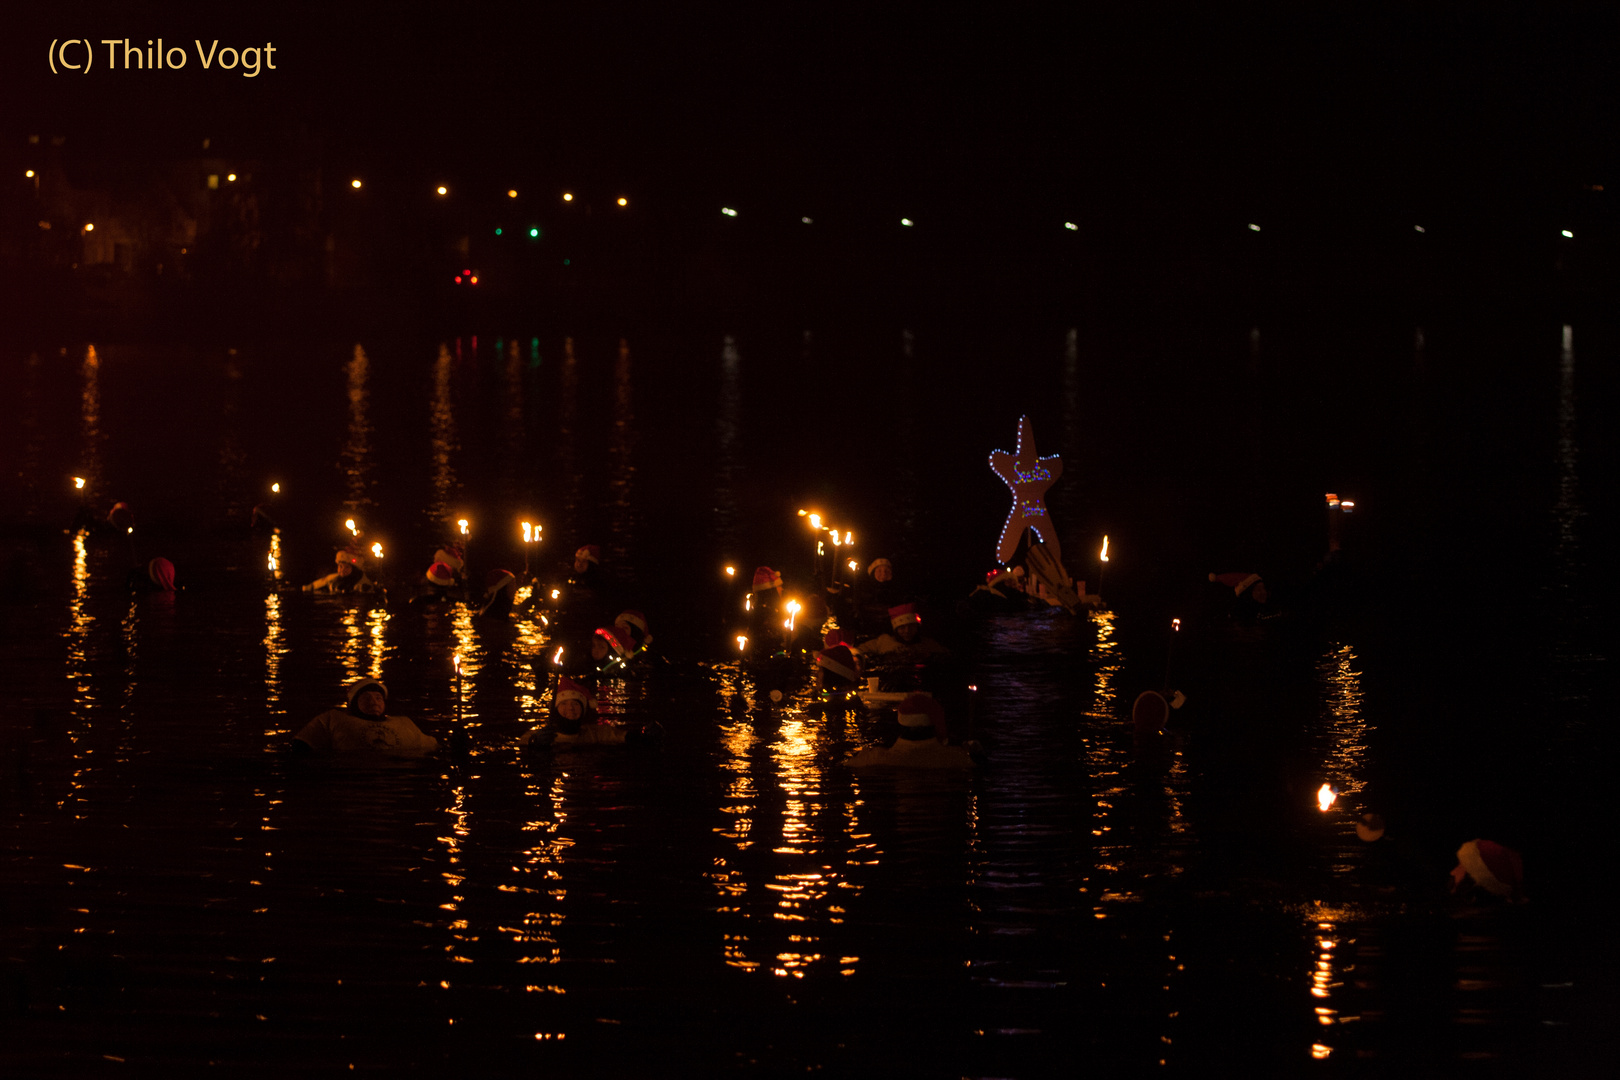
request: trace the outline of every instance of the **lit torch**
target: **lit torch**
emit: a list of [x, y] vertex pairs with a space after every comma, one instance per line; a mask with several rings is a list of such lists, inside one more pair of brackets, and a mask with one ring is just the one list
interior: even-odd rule
[[460, 652], [458, 651], [453, 654], [453, 664], [455, 676], [455, 691], [456, 695], [455, 710], [455, 721], [459, 728], [461, 716], [462, 700], [462, 669]]
[[374, 542], [370, 549], [372, 556], [377, 559], [383, 558], [383, 548], [380, 542]]
[[1324, 812], [1331, 808], [1337, 798], [1337, 794], [1329, 783], [1324, 783], [1316, 794], [1320, 810]]

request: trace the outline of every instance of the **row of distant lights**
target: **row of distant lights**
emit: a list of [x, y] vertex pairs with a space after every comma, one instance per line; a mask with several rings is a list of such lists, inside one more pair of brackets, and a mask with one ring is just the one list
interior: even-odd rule
[[[735, 208], [721, 207], [722, 215], [733, 218], [739, 217], [739, 213]], [[449, 190], [447, 186], [442, 185], [435, 187], [436, 194], [442, 197], [448, 196]], [[914, 220], [903, 216], [899, 223], [904, 227], [911, 227], [915, 225]], [[1069, 231], [1078, 231], [1079, 227], [1075, 222], [1065, 221], [1064, 228]], [[362, 189], [363, 183], [359, 178], [351, 179], [351, 187], [356, 190]], [[575, 197], [571, 192], [564, 192], [561, 200], [565, 202], [573, 202]], [[1247, 227], [1252, 232], [1262, 232], [1261, 225], [1250, 222]], [[627, 198], [620, 196], [616, 201], [618, 206], [625, 207], [629, 204]], [[1573, 239], [1574, 233], [1567, 229], [1560, 232], [1561, 237]], [[517, 189], [508, 189], [507, 196], [514, 199], [518, 197]], [[28, 168], [25, 172], [25, 178], [34, 178], [36, 174], [34, 170]], [[1427, 233], [1425, 226], [1413, 225], [1414, 231], [1421, 233]], [[812, 224], [814, 220], [808, 216], [801, 216], [801, 223]], [[235, 182], [237, 176], [233, 173], [226, 176], [227, 182]], [[530, 229], [530, 237], [539, 237], [538, 229]], [[87, 224], [84, 231], [93, 231], [93, 224]]]

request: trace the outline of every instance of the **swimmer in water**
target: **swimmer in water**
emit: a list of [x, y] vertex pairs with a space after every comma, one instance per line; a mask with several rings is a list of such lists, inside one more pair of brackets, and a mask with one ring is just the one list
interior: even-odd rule
[[946, 723], [942, 706], [931, 696], [919, 693], [909, 695], [897, 706], [897, 716], [900, 726], [900, 735], [889, 747], [870, 747], [853, 754], [847, 763], [854, 768], [893, 767], [939, 769], [966, 769], [974, 767], [975, 762], [967, 747], [946, 744]]
[[402, 757], [414, 757], [433, 752], [440, 745], [436, 739], [422, 732], [409, 718], [386, 715], [388, 690], [380, 680], [360, 679], [349, 686], [347, 708], [327, 710], [306, 724], [293, 738], [294, 752], [323, 754], [362, 751]]

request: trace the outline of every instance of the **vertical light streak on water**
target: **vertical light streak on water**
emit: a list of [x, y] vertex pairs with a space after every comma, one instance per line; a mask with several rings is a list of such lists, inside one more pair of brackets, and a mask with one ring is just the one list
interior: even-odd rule
[[565, 338], [559, 393], [558, 434], [557, 446], [558, 460], [558, 475], [565, 478], [562, 527], [561, 534], [572, 545], [589, 542], [581, 537], [580, 503], [583, 479], [579, 472], [577, 448], [579, 362], [576, 357], [573, 338]]
[[458, 682], [453, 665], [451, 670], [452, 692], [455, 696], [456, 708], [455, 713], [464, 729], [469, 730], [479, 727], [478, 715], [472, 706], [476, 701], [477, 676], [485, 664], [484, 650], [474, 629], [471, 612], [465, 605], [456, 605], [451, 634], [455, 640], [455, 649], [460, 658], [460, 677]]
[[825, 811], [824, 786], [826, 778], [817, 753], [819, 734], [802, 701], [783, 711], [777, 736], [768, 747], [777, 785], [784, 795], [780, 844], [772, 852], [794, 865], [794, 869], [776, 873], [765, 888], [775, 894], [774, 921], [786, 924], [787, 935], [768, 967], [776, 977], [802, 979], [812, 966], [821, 962], [819, 924], [844, 912], [832, 899], [842, 874], [826, 863], [827, 841], [817, 830], [817, 817]]
[[103, 436], [100, 426], [101, 411], [99, 377], [100, 360], [94, 345], [88, 345], [82, 364], [83, 385], [81, 399], [82, 458], [79, 472], [86, 481], [81, 497], [92, 505], [102, 496], [103, 474], [101, 451]]
[[635, 561], [632, 557], [635, 528], [635, 512], [633, 499], [635, 424], [633, 393], [633, 372], [630, 348], [626, 340], [621, 338], [614, 369], [614, 394], [611, 436], [609, 446], [609, 490], [612, 496], [609, 526], [609, 545], [617, 572], [626, 585], [635, 585]]
[[1559, 371], [1557, 426], [1558, 495], [1555, 505], [1556, 538], [1554, 552], [1556, 576], [1560, 590], [1567, 590], [1578, 576], [1578, 523], [1584, 515], [1577, 469], [1579, 454], [1576, 424], [1575, 374], [1576, 370], [1572, 326], [1563, 325]]
[[133, 696], [136, 687], [137, 663], [139, 648], [139, 599], [137, 594], [132, 596], [120, 626], [121, 634], [124, 644], [125, 674], [127, 678], [125, 689], [126, 700]]
[[1123, 752], [1115, 747], [1109, 726], [1091, 726], [1083, 740], [1087, 769], [1094, 786], [1093, 799], [1092, 827], [1094, 862], [1082, 878], [1081, 892], [1090, 898], [1094, 918], [1101, 920], [1109, 917], [1111, 904], [1137, 901], [1139, 894], [1119, 883], [1123, 868], [1118, 856], [1129, 851], [1129, 846], [1112, 843], [1117, 807], [1128, 791], [1123, 775], [1125, 760]]
[[[753, 707], [751, 690], [736, 661], [715, 666], [721, 710], [726, 719], [720, 726], [718, 770], [726, 782], [719, 810], [725, 817], [712, 831], [735, 846], [737, 853], [746, 852], [754, 843], [754, 817], [758, 809], [759, 797], [752, 771], [752, 758], [759, 741], [749, 717]], [[753, 917], [744, 903], [749, 889], [748, 876], [742, 868], [731, 866], [728, 855], [718, 854], [709, 875], [719, 895], [719, 914], [736, 916], [738, 920], [722, 930], [722, 954], [725, 965], [751, 972], [760, 968], [762, 964], [749, 956]]]
[[[550, 776], [550, 786], [542, 788], [535, 773], [526, 770], [522, 775], [526, 800], [533, 805], [544, 799], [549, 802], [550, 814], [524, 823], [524, 832], [538, 834], [523, 854], [522, 877], [529, 879], [525, 891], [546, 896], [552, 901], [550, 909], [538, 908], [525, 912], [522, 926], [501, 928], [529, 955], [519, 957], [516, 962], [530, 964], [559, 964], [563, 958], [558, 933], [567, 917], [559, 908], [566, 898], [565, 855], [574, 842], [560, 833], [568, 817], [566, 798], [568, 774], [560, 771]], [[527, 970], [532, 981], [524, 987], [527, 992], [564, 993], [563, 989], [554, 982], [555, 976], [536, 968]]]
[[1312, 1059], [1327, 1060], [1335, 1050], [1330, 1041], [1333, 1035], [1331, 1029], [1338, 1023], [1339, 1013], [1333, 1006], [1334, 991], [1343, 985], [1338, 972], [1338, 956], [1341, 944], [1336, 932], [1336, 925], [1331, 922], [1318, 922], [1315, 927], [1313, 968], [1310, 973], [1310, 996], [1314, 1019], [1319, 1029], [1310, 1048]]
[[[87, 607], [89, 588], [88, 552], [84, 532], [80, 531], [71, 539], [74, 558], [72, 575], [73, 591], [70, 602], [66, 657], [66, 677], [69, 683], [75, 719], [87, 723], [96, 703], [96, 683], [91, 661], [91, 639], [96, 620]], [[75, 734], [76, 756], [79, 735]]]
[[343, 682], [346, 687], [359, 678], [363, 670], [365, 634], [361, 626], [361, 613], [356, 607], [347, 606], [339, 620], [344, 632], [338, 648], [338, 652], [344, 675]]
[[[1366, 722], [1362, 712], [1361, 672], [1357, 668], [1357, 657], [1351, 644], [1332, 643], [1317, 662], [1316, 670], [1323, 696], [1324, 728], [1324, 777], [1342, 795], [1353, 795], [1362, 790], [1371, 725]], [[1335, 868], [1340, 873], [1348, 872], [1352, 867], [1340, 865]]]
[[1118, 694], [1115, 684], [1121, 670], [1123, 659], [1119, 644], [1115, 638], [1115, 614], [1111, 611], [1092, 611], [1088, 617], [1096, 628], [1096, 639], [1091, 651], [1091, 661], [1095, 669], [1095, 679], [1091, 707], [1086, 714], [1099, 720], [1110, 721], [1120, 719], [1116, 706]]
[[278, 722], [278, 718], [285, 718], [286, 712], [282, 705], [282, 687], [281, 664], [288, 651], [282, 619], [281, 596], [272, 591], [265, 599], [265, 636], [263, 640], [265, 659], [265, 695], [267, 723], [264, 732], [267, 752], [277, 754], [284, 752], [279, 740], [286, 734], [284, 721]]
[[387, 651], [386, 634], [386, 627], [391, 617], [385, 609], [379, 606], [370, 609], [366, 615], [369, 663], [366, 674], [369, 678], [381, 680], [383, 673], [383, 662]]
[[[456, 913], [466, 897], [459, 892], [465, 881], [465, 873], [459, 868], [462, 860], [462, 843], [470, 834], [471, 815], [467, 807], [466, 788], [458, 784], [452, 788], [450, 805], [445, 809], [450, 819], [448, 834], [437, 838], [445, 847], [448, 869], [440, 874], [450, 891], [450, 899], [439, 905], [440, 909]], [[452, 924], [453, 929], [466, 928], [466, 920], [458, 920], [460, 925]], [[454, 957], [455, 949], [453, 945], [449, 950]]]
[[718, 449], [714, 474], [713, 506], [714, 510], [715, 538], [722, 552], [733, 553], [738, 545], [736, 526], [739, 518], [737, 498], [737, 479], [741, 449], [741, 397], [740, 374], [741, 358], [732, 335], [725, 335], [722, 346], [718, 405], [716, 411], [716, 436]]
[[[459, 494], [459, 487], [452, 460], [453, 455], [458, 448], [452, 391], [452, 378], [454, 371], [454, 358], [448, 348], [441, 344], [433, 369], [433, 394], [430, 405], [430, 458], [431, 496], [426, 514], [434, 529], [453, 529], [458, 510], [454, 503]], [[459, 353], [461, 344], [458, 338], [456, 346]]]
[[280, 582], [283, 578], [281, 537], [278, 530], [271, 534], [267, 559], [267, 570], [274, 582]]
[[[519, 694], [518, 703], [521, 717], [538, 719], [538, 714], [542, 711], [546, 687], [541, 678], [537, 678], [536, 672], [543, 669], [541, 662], [547, 640], [536, 615], [534, 621], [521, 617], [514, 618], [514, 638], [511, 652], [515, 661], [519, 658], [536, 658], [534, 662], [514, 662], [514, 685]], [[533, 592], [533, 586], [526, 585], [519, 588], [515, 594], [514, 607], [519, 610]]]
[[345, 511], [350, 515], [357, 514], [372, 503], [369, 494], [372, 468], [371, 453], [372, 426], [369, 420], [369, 393], [368, 388], [369, 360], [362, 346], [357, 343], [345, 368], [348, 404], [347, 436], [341, 458], [346, 479]]

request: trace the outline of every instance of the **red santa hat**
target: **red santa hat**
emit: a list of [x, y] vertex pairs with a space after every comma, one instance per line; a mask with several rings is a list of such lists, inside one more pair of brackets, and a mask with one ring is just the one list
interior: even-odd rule
[[825, 649], [831, 649], [836, 646], [851, 644], [841, 628], [835, 626], [826, 630], [823, 636], [823, 644]]
[[897, 718], [902, 727], [914, 732], [920, 729], [932, 726], [937, 737], [944, 738], [946, 734], [945, 718], [942, 706], [931, 695], [922, 693], [913, 693], [904, 698], [897, 707]]
[[896, 629], [909, 623], [920, 623], [920, 618], [916, 611], [916, 604], [908, 603], [895, 606], [888, 609], [891, 626]]
[[436, 586], [447, 587], [454, 584], [454, 571], [452, 567], [442, 562], [435, 561], [427, 570], [425, 576], [427, 581]]
[[588, 710], [595, 708], [596, 704], [584, 686], [571, 678], [565, 676], [560, 679], [553, 696], [553, 707], [560, 706], [564, 701], [575, 700], [579, 702]]
[[449, 544], [436, 550], [434, 554], [434, 562], [446, 565], [458, 572], [465, 568], [464, 553], [458, 545]]
[[853, 653], [847, 645], [839, 644], [828, 648], [815, 654], [815, 662], [817, 666], [850, 683], [856, 682], [858, 678], [857, 662]]
[[162, 557], [151, 559], [148, 565], [148, 574], [153, 583], [165, 591], [174, 591], [175, 570], [171, 561]]
[[875, 559], [868, 565], [867, 570], [868, 574], [874, 574], [879, 567], [886, 567], [893, 573], [893, 566], [890, 560], [885, 557], [880, 557]]
[[596, 565], [600, 565], [601, 559], [601, 549], [599, 545], [593, 544], [587, 544], [578, 548], [574, 554], [575, 560], [583, 560]]
[[753, 578], [751, 591], [756, 593], [766, 591], [774, 588], [779, 590], [782, 586], [782, 576], [767, 565], [756, 568]]
[[645, 614], [638, 610], [631, 609], [620, 613], [615, 619], [615, 625], [634, 639], [638, 636], [641, 641], [650, 641], [651, 637], [648, 631], [648, 626]]
[[1458, 864], [1451, 872], [1454, 892], [1461, 885], [1464, 877], [1469, 877], [1492, 894], [1512, 900], [1521, 899], [1523, 876], [1522, 859], [1518, 853], [1495, 842], [1483, 839], [1475, 839], [1463, 844], [1457, 851]]
[[109, 524], [119, 528], [131, 528], [133, 524], [133, 510], [126, 502], [117, 501], [106, 516]]
[[502, 569], [493, 569], [486, 574], [486, 592], [491, 596], [506, 588], [515, 586], [516, 578], [512, 572]]
[[598, 628], [594, 633], [606, 641], [613, 653], [622, 658], [628, 658], [635, 648], [623, 631], [616, 626]]

